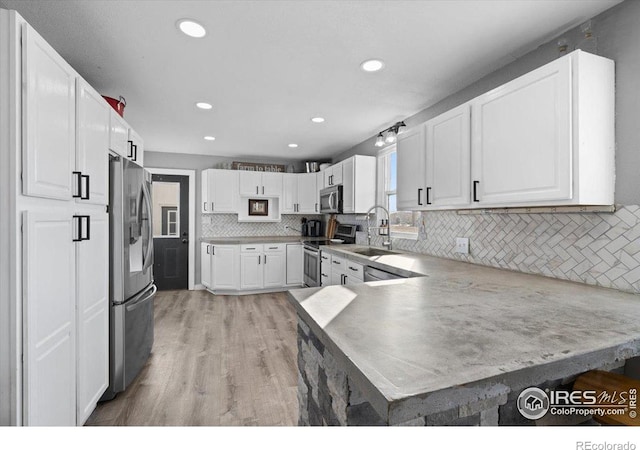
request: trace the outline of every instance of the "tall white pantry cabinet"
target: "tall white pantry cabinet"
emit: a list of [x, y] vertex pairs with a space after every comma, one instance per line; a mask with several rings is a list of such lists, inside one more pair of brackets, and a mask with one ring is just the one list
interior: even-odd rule
[[0, 236], [1, 272], [0, 292], [0, 425], [81, 425], [86, 421], [108, 384], [108, 245], [109, 227], [107, 210], [108, 190], [109, 106], [95, 90], [79, 76], [49, 44], [14, 11], [0, 10]]

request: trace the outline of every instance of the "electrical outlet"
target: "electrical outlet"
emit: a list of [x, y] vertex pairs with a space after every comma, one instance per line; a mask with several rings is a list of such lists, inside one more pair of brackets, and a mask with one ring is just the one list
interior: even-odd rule
[[469, 238], [456, 238], [455, 252], [458, 253], [465, 254], [469, 254]]

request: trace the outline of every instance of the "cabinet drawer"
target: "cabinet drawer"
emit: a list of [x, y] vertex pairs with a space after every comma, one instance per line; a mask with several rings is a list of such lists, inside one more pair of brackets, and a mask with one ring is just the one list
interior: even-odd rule
[[284, 252], [286, 249], [286, 243], [282, 243], [278, 244], [264, 244], [262, 249], [266, 252], [277, 252], [279, 251]]
[[246, 253], [261, 253], [263, 250], [263, 245], [261, 244], [242, 244], [241, 247], [241, 252]]
[[362, 265], [347, 260], [345, 263], [344, 271], [350, 278], [354, 278], [362, 281], [364, 280], [363, 267]]
[[331, 265], [334, 269], [338, 269], [342, 271], [346, 270], [346, 262], [347, 262], [344, 258], [333, 255], [331, 255]]

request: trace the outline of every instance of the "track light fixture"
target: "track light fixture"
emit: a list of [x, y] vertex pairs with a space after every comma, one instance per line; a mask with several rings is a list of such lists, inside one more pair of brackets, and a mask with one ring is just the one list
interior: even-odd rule
[[[386, 129], [380, 132], [377, 137], [374, 145], [377, 147], [381, 147], [387, 144], [391, 144], [397, 141], [397, 135], [400, 127], [406, 127], [405, 123], [401, 121]], [[387, 133], [385, 138], [384, 133]]]

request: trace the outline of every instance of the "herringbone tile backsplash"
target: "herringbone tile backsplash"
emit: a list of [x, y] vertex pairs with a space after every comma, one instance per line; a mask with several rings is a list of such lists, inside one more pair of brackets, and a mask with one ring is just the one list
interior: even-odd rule
[[[393, 239], [393, 248], [522, 272], [581, 282], [640, 294], [640, 206], [628, 206], [618, 206], [615, 213], [494, 214], [472, 215], [460, 215], [453, 211], [422, 212], [418, 240]], [[468, 237], [470, 241], [470, 255], [454, 254], [455, 237]], [[366, 244], [366, 232], [359, 232], [358, 243]], [[341, 216], [344, 223], [354, 223], [354, 216]], [[381, 246], [382, 239], [376, 236], [372, 241], [372, 245]]]
[[[205, 238], [239, 236], [276, 236], [299, 235], [301, 227], [301, 216], [297, 215], [281, 215], [281, 222], [252, 223], [238, 222], [238, 214], [201, 214], [202, 236]], [[310, 215], [305, 217], [308, 219], [322, 219], [322, 216], [316, 216]], [[285, 230], [285, 226], [293, 227]]]

